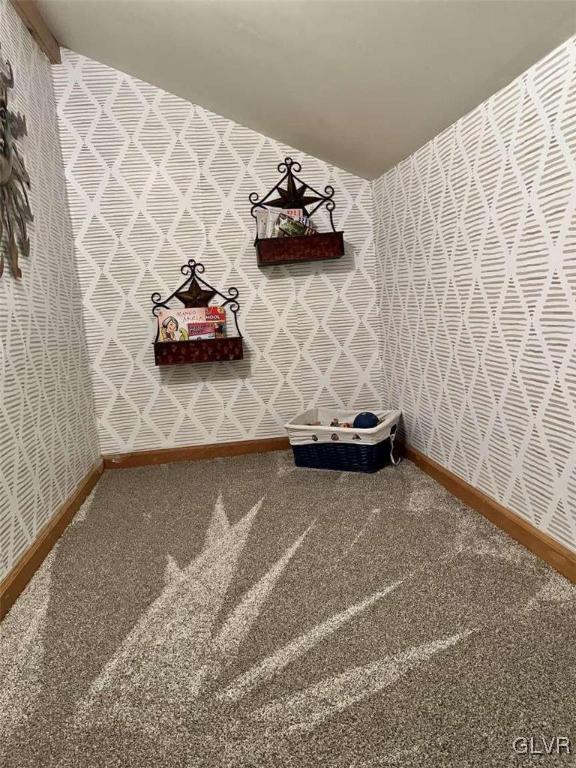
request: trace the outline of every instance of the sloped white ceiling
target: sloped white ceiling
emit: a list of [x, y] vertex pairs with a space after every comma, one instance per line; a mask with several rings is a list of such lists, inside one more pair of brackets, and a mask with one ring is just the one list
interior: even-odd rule
[[59, 41], [66, 47], [151, 83], [253, 129], [366, 178], [375, 178], [513, 79], [541, 57], [576, 32], [576, 3], [552, 0], [454, 0], [450, 1], [304, 0], [167, 0], [40, 0], [38, 6]]

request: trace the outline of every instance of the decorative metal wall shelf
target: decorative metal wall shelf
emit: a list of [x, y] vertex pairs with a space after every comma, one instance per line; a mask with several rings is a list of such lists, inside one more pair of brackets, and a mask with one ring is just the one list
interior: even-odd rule
[[165, 299], [156, 291], [150, 296], [153, 304], [152, 313], [156, 318], [160, 309], [170, 309], [170, 302], [176, 298], [187, 308], [210, 306], [216, 296], [216, 306], [228, 309], [232, 314], [237, 335], [220, 338], [179, 341], [159, 341], [159, 329], [154, 343], [155, 364], [160, 366], [190, 363], [200, 363], [243, 359], [243, 338], [239, 328], [237, 314], [240, 308], [238, 301], [239, 291], [234, 287], [229, 288], [227, 295], [219, 291], [201, 277], [205, 270], [204, 265], [192, 259], [181, 267], [181, 273], [187, 277], [180, 287]]
[[334, 195], [334, 188], [327, 184], [323, 195], [297, 176], [301, 169], [301, 164], [288, 157], [277, 168], [279, 173], [283, 174], [279, 182], [262, 198], [258, 198], [258, 194], [254, 192], [249, 195], [249, 200], [252, 205], [251, 214], [256, 221], [256, 209], [261, 208], [265, 209], [269, 206], [280, 208], [300, 208], [310, 218], [323, 206], [328, 213], [332, 231], [303, 236], [293, 236], [270, 238], [256, 238], [254, 243], [257, 253], [257, 262], [259, 266], [266, 266], [322, 260], [337, 259], [344, 255], [344, 247], [343, 232], [335, 229], [333, 218], [333, 212], [335, 208]]

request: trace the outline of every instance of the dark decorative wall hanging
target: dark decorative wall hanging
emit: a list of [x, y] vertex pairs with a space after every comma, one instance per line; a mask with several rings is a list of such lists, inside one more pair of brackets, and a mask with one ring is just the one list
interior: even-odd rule
[[[165, 299], [156, 291], [150, 296], [153, 304], [152, 313], [157, 319], [162, 309], [171, 310], [170, 302], [176, 298], [186, 309], [201, 308], [211, 306], [228, 310], [232, 313], [233, 325], [231, 329], [226, 326], [225, 335], [218, 338], [210, 338], [170, 341], [160, 341], [160, 323], [154, 344], [155, 362], [159, 366], [189, 363], [199, 363], [243, 359], [243, 339], [239, 328], [237, 314], [240, 308], [238, 301], [239, 292], [236, 287], [229, 288], [227, 295], [219, 291], [201, 277], [205, 270], [205, 266], [192, 259], [181, 267], [181, 273], [187, 277], [180, 287]], [[233, 330], [233, 335], [229, 335], [229, 330]]]
[[7, 108], [8, 92], [14, 85], [12, 68], [9, 61], [4, 61], [0, 52], [0, 277], [3, 273], [5, 255], [7, 255], [14, 276], [20, 278], [22, 274], [18, 264], [19, 252], [29, 257], [30, 248], [26, 225], [34, 220], [29, 203], [27, 191], [30, 187], [30, 179], [15, 141], [27, 134], [26, 119], [19, 113], [14, 113]]
[[[257, 224], [257, 235], [255, 241], [258, 266], [264, 266], [331, 259], [337, 259], [344, 255], [343, 231], [336, 231], [333, 219], [333, 212], [335, 208], [334, 189], [331, 185], [326, 186], [323, 194], [306, 183], [295, 174], [301, 172], [301, 164], [288, 157], [276, 167], [279, 173], [283, 174], [279, 182], [261, 199], [256, 192], [249, 194], [249, 200], [252, 204], [251, 213]], [[257, 212], [268, 208], [299, 209], [311, 220], [314, 214], [324, 206], [328, 213], [332, 231], [297, 236], [273, 237], [259, 237]]]

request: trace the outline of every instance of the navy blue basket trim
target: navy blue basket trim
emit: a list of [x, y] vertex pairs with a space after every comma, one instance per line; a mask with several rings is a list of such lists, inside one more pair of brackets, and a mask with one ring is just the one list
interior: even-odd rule
[[321, 443], [292, 446], [295, 464], [300, 467], [356, 472], [373, 473], [391, 463], [391, 441], [389, 437], [379, 443], [372, 445], [351, 444], [340, 442]]

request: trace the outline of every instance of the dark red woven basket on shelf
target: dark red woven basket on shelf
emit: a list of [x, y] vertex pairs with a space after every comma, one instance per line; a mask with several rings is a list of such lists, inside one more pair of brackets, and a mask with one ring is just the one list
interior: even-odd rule
[[177, 364], [214, 362], [243, 359], [243, 342], [242, 337], [224, 337], [226, 338], [192, 340], [173, 342], [154, 342], [155, 363], [160, 366]]
[[291, 263], [338, 259], [344, 255], [344, 247], [343, 232], [327, 232], [304, 236], [297, 236], [257, 239], [255, 243], [257, 254], [257, 262], [259, 266], [271, 266]]
[[305, 235], [292, 235], [284, 237], [256, 237], [257, 264], [261, 267], [295, 263], [337, 259], [344, 255], [344, 245], [343, 232], [336, 230], [333, 216], [336, 205], [334, 199], [335, 189], [328, 183], [321, 192], [303, 180], [298, 174], [302, 169], [300, 163], [287, 156], [276, 168], [281, 175], [280, 180], [266, 193], [261, 197], [257, 191], [248, 195], [251, 206], [250, 212], [255, 221], [257, 233], [261, 231], [270, 235], [269, 221], [260, 230], [258, 214], [268, 209], [297, 210], [300, 218], [304, 215], [306, 223], [312, 225], [312, 230], [316, 230], [316, 224], [312, 223], [316, 213], [320, 211], [327, 216], [321, 227], [328, 223], [332, 230]]

